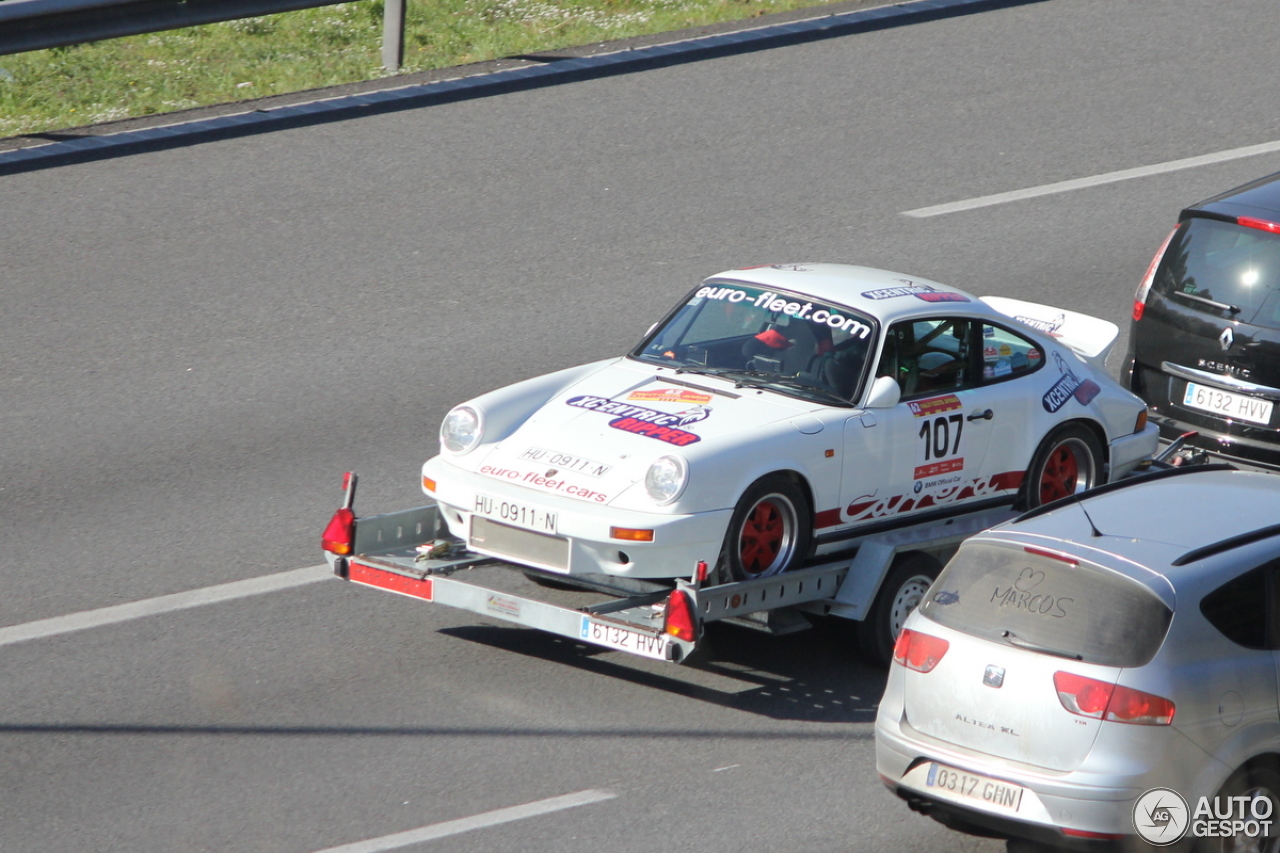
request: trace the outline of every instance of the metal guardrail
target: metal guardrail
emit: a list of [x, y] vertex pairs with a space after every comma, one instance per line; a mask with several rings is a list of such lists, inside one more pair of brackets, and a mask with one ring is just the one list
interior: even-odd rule
[[[343, 0], [4, 0], [0, 5], [0, 55], [76, 44], [336, 4]], [[398, 70], [403, 60], [404, 0], [386, 0], [384, 14], [383, 63], [389, 70]]]

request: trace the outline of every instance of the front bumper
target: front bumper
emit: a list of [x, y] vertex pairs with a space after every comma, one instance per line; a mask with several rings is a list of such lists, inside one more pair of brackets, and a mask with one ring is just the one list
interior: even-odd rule
[[[636, 578], [660, 578], [693, 577], [701, 560], [715, 567], [731, 515], [731, 509], [685, 514], [625, 510], [546, 493], [466, 471], [437, 456], [424, 463], [422, 476], [435, 482], [436, 490], [427, 494], [435, 498], [451, 534], [466, 541], [471, 551], [563, 574], [603, 574]], [[478, 507], [493, 506], [493, 499], [555, 515], [554, 532], [538, 532], [531, 526]], [[652, 542], [622, 540], [609, 535], [613, 528], [653, 531]]]

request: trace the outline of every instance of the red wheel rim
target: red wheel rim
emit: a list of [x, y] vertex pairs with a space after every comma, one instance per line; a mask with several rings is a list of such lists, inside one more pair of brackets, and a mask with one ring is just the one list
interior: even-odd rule
[[765, 499], [755, 505], [744, 522], [740, 539], [740, 560], [745, 571], [751, 574], [759, 574], [773, 565], [782, 549], [788, 534], [786, 522], [782, 511], [773, 501]]
[[1040, 499], [1042, 504], [1074, 494], [1078, 486], [1080, 478], [1080, 467], [1077, 454], [1065, 443], [1056, 447], [1048, 454], [1043, 469], [1040, 482]]

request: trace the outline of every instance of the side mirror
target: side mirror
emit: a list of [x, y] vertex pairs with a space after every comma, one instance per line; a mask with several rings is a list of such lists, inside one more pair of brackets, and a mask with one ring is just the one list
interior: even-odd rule
[[893, 408], [901, 399], [901, 389], [898, 383], [891, 376], [882, 376], [875, 379], [866, 398], [865, 408], [872, 409]]

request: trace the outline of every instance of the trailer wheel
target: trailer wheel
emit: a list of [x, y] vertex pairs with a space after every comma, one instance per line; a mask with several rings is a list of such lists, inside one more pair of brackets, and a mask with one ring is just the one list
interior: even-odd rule
[[865, 619], [858, 623], [857, 630], [860, 656], [869, 664], [881, 668], [887, 668], [891, 661], [895, 642], [908, 616], [924, 598], [926, 592], [941, 570], [940, 562], [925, 553], [916, 552], [904, 556], [897, 560], [886, 576]]
[[1043, 441], [1037, 450], [1027, 471], [1024, 488], [1023, 503], [1029, 509], [1081, 492], [1101, 483], [1103, 475], [1103, 454], [1098, 440], [1088, 428], [1075, 424], [1067, 424], [1051, 432]]
[[731, 518], [720, 560], [721, 578], [727, 574], [734, 582], [774, 576], [795, 567], [807, 557], [810, 545], [812, 520], [808, 502], [801, 488], [783, 475], [770, 475], [762, 478], [748, 488], [739, 502]]

